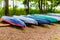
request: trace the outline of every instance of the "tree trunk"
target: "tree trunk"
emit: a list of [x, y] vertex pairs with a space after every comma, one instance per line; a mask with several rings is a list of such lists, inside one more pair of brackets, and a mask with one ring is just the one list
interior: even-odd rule
[[14, 0], [13, 1], [13, 15], [14, 13]]
[[[54, 8], [55, 1], [56, 0], [53, 0], [53, 6]], [[55, 10], [56, 9], [51, 10], [54, 12]]]
[[47, 13], [49, 8], [48, 5], [47, 0], [46, 1], [46, 11]]
[[29, 14], [29, 0], [27, 0], [27, 6], [28, 8], [26, 10], [27, 14]]
[[[23, 3], [26, 9], [26, 15], [29, 14], [29, 0], [24, 0], [24, 2]], [[26, 7], [27, 5], [27, 9]]]
[[53, 4], [52, 6], [53, 2], [52, 0], [51, 1], [51, 12], [52, 14], [52, 10]]
[[40, 14], [41, 7], [40, 9], [41, 5], [40, 0], [38, 0], [38, 2], [39, 12]]
[[9, 16], [9, 9], [8, 0], [5, 0], [5, 15], [8, 16]]
[[40, 6], [41, 14], [43, 12], [42, 8], [42, 4], [43, 0], [41, 0], [41, 8]]
[[46, 4], [46, 0], [44, 0], [44, 13], [46, 13], [46, 9], [45, 8]]

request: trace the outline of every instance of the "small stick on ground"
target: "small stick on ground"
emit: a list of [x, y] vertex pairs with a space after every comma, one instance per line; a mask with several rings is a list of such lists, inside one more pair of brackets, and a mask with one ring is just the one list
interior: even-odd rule
[[9, 24], [2, 23], [2, 18], [0, 18], [0, 27], [7, 27], [11, 25]]
[[6, 27], [10, 26], [10, 24], [0, 24], [0, 27]]

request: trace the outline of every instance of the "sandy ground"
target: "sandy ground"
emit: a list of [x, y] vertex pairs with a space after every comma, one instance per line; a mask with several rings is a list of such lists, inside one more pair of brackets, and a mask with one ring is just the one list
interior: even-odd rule
[[56, 24], [52, 25], [48, 25], [47, 27], [36, 26], [32, 27], [27, 27], [23, 29], [19, 28], [20, 29], [13, 27], [0, 27], [0, 40], [60, 40], [60, 24]]

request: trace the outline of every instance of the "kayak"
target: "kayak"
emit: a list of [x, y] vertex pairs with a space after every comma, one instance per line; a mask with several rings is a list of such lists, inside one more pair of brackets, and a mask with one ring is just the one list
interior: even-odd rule
[[60, 17], [56, 16], [52, 16], [46, 15], [49, 17], [51, 17], [57, 19], [59, 21], [60, 21]]
[[41, 14], [35, 14], [32, 16], [36, 15], [35, 16], [46, 19], [50, 21], [51, 23], [55, 23], [59, 21], [55, 18], [51, 17], [50, 17], [46, 15], [41, 15], [43, 14], [39, 15]]
[[44, 19], [36, 17], [37, 16], [27, 15], [27, 17], [31, 18], [37, 21], [38, 23], [43, 24], [50, 24], [50, 22]]
[[60, 14], [53, 13], [49, 13], [46, 15], [55, 16], [60, 17]]
[[41, 17], [35, 14], [32, 14], [32, 16], [34, 16], [38, 18], [42, 18], [42, 19], [46, 20], [51, 23], [51, 21], [47, 19]]
[[24, 27], [26, 26], [24, 22], [13, 17], [3, 16], [2, 17], [2, 21], [3, 21], [15, 26]]
[[35, 20], [31, 18], [29, 18], [25, 16], [21, 15], [22, 16], [12, 16], [14, 17], [23, 21], [24, 21], [24, 23], [36, 25], [38, 25], [38, 22]]

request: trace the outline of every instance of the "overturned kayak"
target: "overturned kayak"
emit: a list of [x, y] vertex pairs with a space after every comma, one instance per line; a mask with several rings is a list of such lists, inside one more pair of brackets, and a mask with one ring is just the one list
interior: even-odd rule
[[48, 15], [46, 16], [51, 17], [57, 19], [57, 21], [60, 21], [60, 17], [55, 16], [51, 16]]
[[51, 17], [50, 17], [47, 15], [46, 15], [34, 14], [35, 16], [46, 19], [50, 21], [51, 23], [55, 23], [59, 21], [55, 18]]
[[3, 21], [15, 26], [25, 27], [26, 26], [24, 22], [13, 17], [4, 16], [2, 17], [2, 21]]
[[37, 16], [27, 15], [27, 17], [31, 18], [37, 21], [38, 23], [43, 24], [50, 24], [50, 22], [44, 19], [36, 17]]
[[49, 13], [46, 15], [55, 16], [60, 17], [60, 14], [54, 13]]
[[29, 18], [25, 16], [21, 16], [23, 15], [19, 16], [13, 16], [13, 17], [21, 20], [28, 24], [38, 25], [38, 22], [35, 20], [31, 18]]
[[41, 17], [35, 14], [32, 14], [32, 16], [39, 18], [41, 18], [49, 22], [50, 24], [51, 22], [51, 21], [47, 19]]

